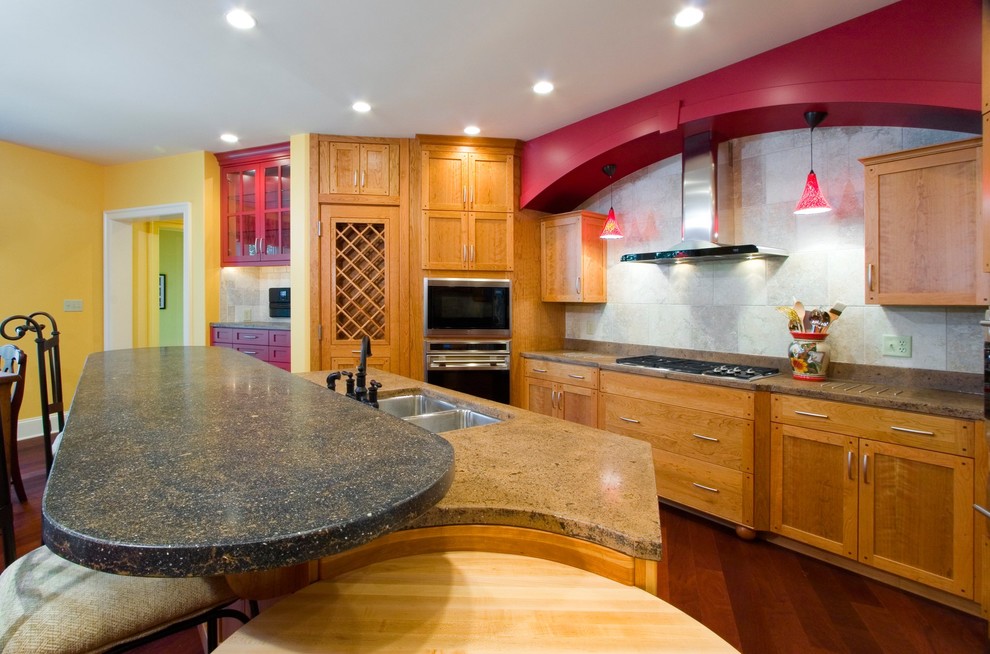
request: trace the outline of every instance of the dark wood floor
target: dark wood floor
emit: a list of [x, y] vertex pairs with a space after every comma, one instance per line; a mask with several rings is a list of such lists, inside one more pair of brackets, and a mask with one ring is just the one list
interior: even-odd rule
[[[866, 653], [903, 654], [965, 654], [990, 653], [985, 621], [760, 540], [749, 542], [738, 539], [731, 530], [679, 510], [660, 506], [670, 603], [699, 620], [745, 654]], [[40, 543], [40, 507], [44, 481], [43, 460], [39, 439], [21, 442], [22, 472], [30, 500], [22, 505], [15, 501], [14, 510], [19, 555], [25, 553]], [[191, 654], [202, 651], [198, 634], [189, 632], [138, 650], [146, 654]]]

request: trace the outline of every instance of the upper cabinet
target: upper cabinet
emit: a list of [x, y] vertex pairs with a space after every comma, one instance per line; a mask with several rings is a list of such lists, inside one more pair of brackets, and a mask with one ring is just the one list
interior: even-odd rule
[[390, 139], [366, 137], [341, 137], [320, 135], [318, 139], [319, 196], [321, 202], [333, 202], [359, 204], [397, 204], [399, 200], [399, 143], [397, 139]]
[[903, 305], [976, 306], [990, 304], [990, 274], [985, 272], [982, 209], [982, 141], [977, 138], [862, 159], [865, 169], [864, 205], [866, 233], [866, 302], [872, 304]]
[[599, 237], [607, 216], [585, 211], [577, 211], [544, 218], [541, 222], [541, 299], [546, 302], [569, 302], [602, 303], [607, 301], [606, 282], [606, 241]]
[[290, 180], [289, 143], [218, 154], [221, 172], [221, 265], [286, 265], [290, 259]]
[[441, 145], [428, 143], [422, 145], [421, 163], [422, 265], [424, 269], [447, 270], [511, 271], [513, 267], [513, 220], [516, 197], [514, 168], [515, 164], [514, 150], [510, 148]]

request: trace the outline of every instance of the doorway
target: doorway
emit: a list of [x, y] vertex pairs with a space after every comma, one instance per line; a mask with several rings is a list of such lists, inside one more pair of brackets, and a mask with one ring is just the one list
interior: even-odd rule
[[[190, 314], [191, 242], [188, 228], [191, 210], [190, 203], [177, 203], [104, 212], [104, 350], [149, 346], [191, 344]], [[181, 229], [181, 262], [176, 261], [171, 249], [165, 254], [171, 273], [161, 277], [161, 233], [170, 232], [165, 241], [172, 243]], [[162, 313], [169, 310], [169, 297], [174, 310], [181, 309], [181, 314], [169, 316], [173, 321], [167, 323]], [[166, 330], [166, 341], [160, 341], [163, 325]], [[175, 329], [176, 323], [181, 323], [181, 330]]]

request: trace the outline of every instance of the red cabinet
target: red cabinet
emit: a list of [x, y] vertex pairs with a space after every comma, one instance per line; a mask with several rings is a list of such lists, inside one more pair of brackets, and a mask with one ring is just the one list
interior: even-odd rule
[[291, 370], [291, 353], [290, 344], [291, 336], [289, 330], [268, 329], [237, 327], [224, 327], [212, 326], [211, 331], [211, 345], [218, 347], [227, 347], [249, 355], [288, 371]]
[[221, 169], [221, 265], [287, 265], [290, 257], [290, 171], [288, 142], [275, 145], [217, 154]]

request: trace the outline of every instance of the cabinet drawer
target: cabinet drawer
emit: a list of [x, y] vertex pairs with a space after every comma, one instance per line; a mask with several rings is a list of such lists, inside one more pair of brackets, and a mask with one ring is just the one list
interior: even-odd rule
[[599, 384], [599, 370], [595, 367], [585, 366], [549, 361], [525, 359], [525, 376], [553, 381], [571, 385], [597, 389]]
[[231, 341], [236, 344], [255, 344], [259, 346], [268, 346], [268, 330], [260, 329], [234, 329]]
[[755, 393], [711, 384], [687, 382], [605, 370], [600, 373], [600, 391], [616, 395], [660, 402], [672, 405], [702, 410], [751, 420], [754, 416], [754, 403]]
[[781, 394], [774, 394], [771, 401], [773, 421], [788, 424], [932, 450], [973, 457], [974, 447], [974, 422], [939, 416]]
[[653, 449], [656, 481], [659, 496], [735, 523], [748, 526], [753, 526], [752, 475], [686, 457], [674, 453]]
[[275, 363], [291, 363], [291, 352], [289, 347], [277, 346], [269, 346], [268, 350], [269, 352], [269, 361]]
[[603, 394], [603, 429], [650, 442], [655, 448], [741, 471], [753, 472], [753, 421], [627, 397]]
[[223, 343], [228, 344], [233, 342], [233, 330], [229, 328], [223, 328], [215, 327], [211, 329], [211, 343], [214, 344]]
[[291, 332], [287, 330], [268, 330], [268, 346], [276, 346], [289, 349], [291, 341]]
[[269, 347], [266, 345], [234, 344], [233, 349], [263, 361], [269, 361]]

